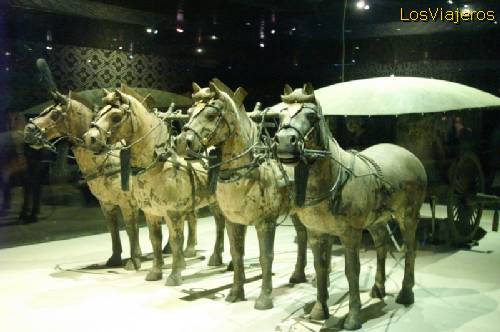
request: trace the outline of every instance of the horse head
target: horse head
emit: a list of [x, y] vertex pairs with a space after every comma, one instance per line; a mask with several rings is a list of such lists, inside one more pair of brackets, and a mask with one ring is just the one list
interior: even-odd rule
[[285, 85], [284, 93], [281, 97], [283, 104], [280, 114], [280, 126], [275, 136], [275, 140], [277, 144], [277, 154], [279, 159], [285, 163], [296, 163], [301, 159], [305, 157], [304, 153], [306, 149], [327, 149], [328, 143], [328, 136], [327, 127], [321, 112], [321, 108], [315, 97], [313, 88], [311, 84], [307, 83], [301, 88], [293, 90], [289, 85]]
[[50, 141], [61, 137], [68, 137], [72, 139], [80, 138], [89, 127], [92, 117], [92, 106], [84, 99], [79, 97], [77, 94], [71, 92], [66, 96], [56, 91], [52, 93], [54, 99], [54, 103], [43, 110], [37, 117], [30, 119], [28, 124], [24, 127], [24, 138], [25, 142], [35, 148], [41, 148], [48, 145]]
[[83, 135], [85, 144], [89, 148], [97, 153], [103, 152], [106, 147], [117, 143], [122, 140], [131, 141], [134, 130], [132, 108], [137, 105], [132, 106], [131, 97], [118, 89], [112, 92], [104, 89], [105, 95], [102, 100], [105, 106], [96, 113], [94, 119], [90, 125], [90, 129]]
[[[226, 87], [217, 80], [213, 80], [207, 88], [201, 88], [195, 83], [193, 84], [195, 104], [188, 111], [190, 118], [187, 124], [183, 127], [183, 131], [176, 139], [176, 146], [184, 145], [186, 149], [186, 154], [196, 154], [212, 146], [218, 146], [227, 140], [237, 128], [237, 124], [240, 120], [240, 109], [242, 109], [243, 101], [247, 94], [245, 90], [240, 87], [233, 93]], [[179, 153], [183, 153], [182, 149]]]

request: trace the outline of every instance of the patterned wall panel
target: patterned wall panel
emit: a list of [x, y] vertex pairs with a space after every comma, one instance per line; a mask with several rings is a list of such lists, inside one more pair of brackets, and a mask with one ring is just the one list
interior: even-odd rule
[[39, 86], [38, 75], [35, 66], [36, 59], [42, 57], [47, 59], [57, 85], [61, 91], [76, 90], [83, 90], [102, 87], [116, 87], [123, 83], [137, 87], [144, 87], [176, 92], [182, 92], [191, 88], [189, 83], [193, 80], [194, 66], [186, 60], [161, 57], [156, 55], [130, 54], [128, 52], [62, 45], [53, 45], [51, 50], [46, 50], [46, 44], [17, 41], [11, 58], [10, 85], [10, 93], [13, 97], [9, 107], [15, 110], [22, 110], [47, 99], [45, 91]]

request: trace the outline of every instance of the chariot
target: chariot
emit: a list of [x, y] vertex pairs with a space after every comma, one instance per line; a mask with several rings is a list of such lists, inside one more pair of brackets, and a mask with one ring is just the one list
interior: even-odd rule
[[[496, 181], [495, 177], [500, 169], [499, 157], [500, 151], [500, 98], [474, 88], [459, 84], [440, 80], [411, 77], [383, 77], [341, 83], [316, 90], [316, 95], [322, 106], [323, 112], [341, 145], [347, 148], [362, 149], [376, 143], [387, 141], [403, 146], [415, 154], [423, 163], [427, 171], [429, 184], [427, 194], [431, 209], [431, 235], [437, 240], [436, 205], [446, 205], [446, 218], [440, 220], [447, 222], [441, 239], [449, 243], [460, 244], [471, 242], [476, 238], [484, 206], [499, 207], [500, 197], [492, 195]], [[498, 212], [494, 216], [498, 220]]]

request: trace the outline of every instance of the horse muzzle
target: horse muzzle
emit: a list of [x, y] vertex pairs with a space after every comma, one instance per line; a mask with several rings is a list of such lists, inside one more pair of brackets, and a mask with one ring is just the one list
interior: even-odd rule
[[300, 141], [298, 133], [292, 129], [283, 129], [278, 132], [275, 136], [276, 148], [277, 155], [279, 159], [282, 163], [289, 164], [293, 164], [299, 161], [302, 153], [300, 146]]
[[24, 142], [29, 145], [33, 148], [38, 149], [38, 148], [42, 148], [44, 144], [44, 138], [45, 134], [43, 133], [39, 127], [32, 123], [30, 123], [25, 126], [24, 131]]
[[176, 146], [177, 148], [177, 144], [179, 144], [181, 151], [182, 149], [182, 145], [185, 145], [186, 156], [194, 156], [199, 154], [203, 152], [204, 148], [197, 136], [192, 130], [189, 130], [182, 133], [184, 139], [182, 141], [176, 142]]
[[83, 135], [83, 139], [86, 147], [96, 153], [102, 153], [106, 145], [104, 139], [100, 136], [102, 136], [100, 132], [97, 128], [91, 128]]

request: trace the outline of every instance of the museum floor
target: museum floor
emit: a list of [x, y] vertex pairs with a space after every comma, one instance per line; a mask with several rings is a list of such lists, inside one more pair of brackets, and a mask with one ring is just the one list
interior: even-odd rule
[[[331, 318], [324, 323], [309, 320], [307, 313], [315, 298], [315, 290], [310, 283], [293, 286], [287, 284], [295, 259], [294, 227], [281, 226], [277, 232], [274, 272], [274, 310], [258, 311], [253, 309], [253, 302], [259, 292], [260, 280], [249, 282], [245, 286], [247, 301], [234, 304], [224, 302], [233, 276], [223, 268], [210, 268], [205, 265], [214, 241], [212, 217], [200, 219], [198, 234], [199, 258], [190, 259], [184, 274], [184, 284], [177, 287], [165, 287], [164, 281], [146, 282], [144, 278], [151, 261], [145, 261], [140, 272], [131, 272], [120, 269], [107, 269], [100, 267], [110, 253], [109, 234], [101, 234], [10, 248], [0, 250], [0, 318], [2, 331], [134, 331], [155, 329], [163, 331], [301, 331], [335, 331], [338, 318]], [[388, 257], [386, 287], [389, 294], [383, 302], [369, 299], [368, 292], [373, 282], [375, 270], [375, 254], [373, 250], [364, 250], [361, 255], [362, 263], [360, 282], [364, 321], [363, 331], [497, 331], [500, 324], [500, 234], [491, 232], [491, 214], [488, 210], [483, 218], [482, 226], [489, 232], [473, 250], [445, 250], [441, 248], [425, 248], [418, 251], [416, 273], [415, 304], [407, 308], [395, 303], [394, 299], [402, 280], [402, 254], [397, 252]], [[330, 310], [333, 317], [341, 317], [346, 313], [347, 290], [341, 247], [336, 247], [332, 259]], [[259, 276], [258, 247], [254, 229], [250, 229], [247, 238], [245, 264], [248, 278]], [[140, 228], [142, 252], [149, 253], [151, 249], [146, 228]], [[308, 279], [313, 277], [312, 257], [309, 251]], [[125, 258], [128, 248], [126, 234], [121, 232]], [[229, 250], [225, 250], [225, 262], [229, 262]], [[172, 257], [166, 255], [167, 269]]]

